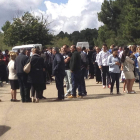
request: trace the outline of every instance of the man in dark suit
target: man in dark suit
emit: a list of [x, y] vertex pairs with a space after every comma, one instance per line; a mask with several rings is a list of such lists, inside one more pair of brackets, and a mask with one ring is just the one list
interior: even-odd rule
[[52, 71], [52, 75], [55, 76], [56, 88], [57, 86], [58, 92], [58, 99], [56, 100], [63, 100], [64, 98], [64, 93], [63, 82], [65, 74], [65, 67], [64, 60], [63, 56], [59, 53], [59, 49], [55, 47], [53, 47], [52, 52], [54, 56]]
[[31, 101], [29, 97], [30, 97], [30, 87], [27, 82], [27, 75], [23, 70], [23, 69], [27, 62], [28, 58], [26, 55], [26, 49], [21, 49], [20, 51], [20, 55], [16, 57], [15, 62], [15, 68], [17, 75], [20, 87], [20, 91], [22, 102], [29, 102]]

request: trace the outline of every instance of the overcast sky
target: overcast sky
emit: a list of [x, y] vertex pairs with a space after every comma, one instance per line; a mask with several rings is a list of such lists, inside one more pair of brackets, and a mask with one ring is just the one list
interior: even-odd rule
[[82, 30], [86, 28], [97, 28], [101, 26], [101, 24], [98, 20], [97, 16], [97, 12], [100, 12], [101, 8], [101, 3], [102, 5], [103, 0], [49, 0], [51, 1], [45, 0], [0, 0], [0, 27], [2, 27], [6, 20], [12, 21], [13, 17], [17, 16], [15, 15], [21, 16], [24, 12], [28, 11], [32, 11], [35, 15], [41, 16], [41, 12], [44, 16], [44, 17], [48, 17], [48, 22], [52, 22], [50, 27], [54, 32], [54, 34], [58, 34], [61, 31], [72, 33], [73, 31]]

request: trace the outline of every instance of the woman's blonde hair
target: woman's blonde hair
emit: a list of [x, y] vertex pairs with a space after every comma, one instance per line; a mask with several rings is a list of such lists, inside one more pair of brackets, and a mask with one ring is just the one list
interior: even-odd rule
[[11, 52], [13, 51], [9, 52], [9, 53], [11, 60], [15, 60], [16, 56], [17, 58], [17, 53], [15, 52]]

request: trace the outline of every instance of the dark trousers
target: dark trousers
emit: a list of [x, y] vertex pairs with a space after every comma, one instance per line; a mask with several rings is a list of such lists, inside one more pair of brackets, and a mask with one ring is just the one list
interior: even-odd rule
[[28, 83], [27, 82], [27, 74], [23, 74], [25, 73], [21, 74], [17, 74], [18, 79], [20, 88], [20, 93], [22, 100], [22, 102], [28, 102], [29, 101], [30, 93], [30, 87]]
[[119, 81], [120, 73], [110, 73], [111, 79], [111, 89], [110, 89], [112, 93], [113, 91], [113, 90], [115, 82], [116, 80], [116, 84], [117, 92], [119, 92]]
[[110, 83], [110, 79], [109, 66], [102, 66], [102, 80], [103, 78], [102, 82], [103, 80], [103, 85], [106, 86], [106, 76], [107, 78], [107, 84], [108, 86], [111, 82]]
[[89, 74], [90, 74], [93, 79], [94, 77], [94, 66], [91, 62], [89, 65]]
[[60, 75], [56, 75], [55, 78], [56, 85], [58, 92], [58, 98], [60, 99], [64, 99], [64, 89], [63, 84], [64, 76]]
[[83, 68], [81, 71], [81, 77], [80, 82], [82, 83], [78, 86], [78, 90], [79, 94], [83, 94], [83, 92], [86, 96], [87, 95], [85, 83], [84, 75], [86, 72], [86, 68]]
[[96, 74], [96, 82], [101, 82], [102, 81], [101, 78], [101, 70], [99, 68], [98, 64], [96, 63], [95, 62], [94, 67]]
[[[75, 96], [76, 96], [76, 90], [77, 88], [81, 86], [81, 70], [77, 71], [72, 72], [72, 76], [71, 74], [72, 78], [72, 95]], [[82, 94], [81, 88], [79, 88], [78, 93], [79, 95], [83, 95]]]
[[34, 97], [36, 92], [36, 98], [39, 99], [41, 95], [40, 96], [41, 92], [40, 90], [35, 90], [35, 89], [32, 85], [31, 87], [31, 96]]

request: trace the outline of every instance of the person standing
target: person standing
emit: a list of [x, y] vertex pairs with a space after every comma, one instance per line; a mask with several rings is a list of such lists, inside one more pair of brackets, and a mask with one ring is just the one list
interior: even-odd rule
[[1, 53], [1, 49], [0, 51], [0, 84], [1, 88], [3, 85], [3, 81], [6, 81], [8, 78], [7, 73], [5, 60], [3, 54]]
[[79, 87], [78, 85], [78, 89], [79, 93], [81, 92], [83, 96], [86, 96], [87, 94], [85, 82], [84, 76], [85, 78], [86, 71], [88, 67], [88, 61], [86, 51], [85, 52], [86, 48], [84, 47], [83, 46], [81, 53], [80, 51], [81, 61], [81, 81], [80, 79], [81, 83]]
[[121, 63], [120, 62], [120, 58], [118, 56], [118, 50], [119, 49], [115, 48], [113, 50], [112, 48], [112, 53], [108, 58], [109, 71], [110, 73], [111, 79], [111, 83], [110, 94], [113, 94], [113, 90], [115, 81], [116, 81], [117, 94], [120, 94], [119, 89], [119, 85], [120, 71], [120, 67]]
[[43, 88], [44, 86], [44, 78], [45, 78], [43, 74], [43, 71], [45, 71], [44, 65], [44, 61], [42, 57], [39, 54], [39, 50], [37, 48], [33, 48], [32, 51], [32, 55], [33, 53], [32, 57], [26, 62], [29, 63], [30, 61], [31, 66], [31, 70], [28, 75], [28, 79], [27, 81], [31, 86], [32, 102], [34, 102], [35, 100], [35, 94], [36, 92], [36, 103], [40, 102], [39, 101], [40, 95], [43, 93], [41, 92], [45, 89]]
[[29, 86], [27, 82], [27, 76], [28, 76], [23, 70], [23, 69], [26, 64], [28, 60], [28, 57], [26, 55], [26, 49], [21, 49], [20, 51], [20, 55], [17, 56], [15, 60], [15, 65], [14, 67], [16, 71], [19, 83], [20, 89], [21, 99], [23, 103], [26, 102], [31, 102], [31, 99], [29, 98], [30, 96], [29, 97], [30, 93], [30, 89]]
[[107, 77], [107, 85], [109, 89], [111, 87], [110, 82], [109, 65], [108, 67], [107, 61], [110, 54], [110, 53], [111, 52], [107, 51], [107, 45], [105, 44], [104, 43], [102, 49], [103, 49], [99, 54], [99, 62], [98, 60], [99, 69], [101, 69], [102, 70], [103, 88], [106, 88], [106, 75]]
[[132, 90], [133, 85], [135, 80], [134, 71], [134, 61], [128, 56], [130, 56], [130, 52], [129, 48], [125, 48], [122, 56], [121, 60], [123, 67], [123, 71], [126, 79], [127, 85], [127, 89], [128, 93], [131, 93], [129, 94], [134, 93], [136, 92]]
[[98, 47], [96, 47], [96, 52], [94, 53], [93, 54], [92, 58], [94, 66], [95, 74], [96, 72], [96, 84], [102, 84], [101, 75], [101, 70], [100, 70], [98, 65], [99, 57], [100, 48]]
[[64, 91], [63, 82], [65, 75], [65, 65], [63, 56], [59, 53], [59, 49], [55, 47], [54, 48], [53, 46], [52, 53], [54, 56], [53, 64], [52, 69], [52, 75], [55, 76], [56, 88], [57, 86], [58, 94], [58, 99], [56, 100], [60, 101], [64, 99]]
[[3, 61], [4, 59], [6, 66], [5, 64], [6, 68], [6, 84], [10, 83], [9, 82], [8, 78], [9, 72], [8, 68], [7, 68], [9, 61], [9, 51], [7, 50], [5, 50], [4, 58]]
[[[76, 90], [80, 85], [81, 87], [81, 57], [79, 52], [77, 52], [76, 47], [77, 46], [73, 45], [71, 47], [72, 56], [70, 60], [70, 68], [72, 76], [72, 95], [67, 97], [71, 98], [76, 98]], [[81, 91], [78, 91], [79, 96], [83, 97], [81, 96], [83, 96]]]
[[14, 68], [15, 59], [17, 55], [16, 54], [15, 52], [10, 52], [10, 59], [11, 57], [10, 63], [9, 61], [7, 68], [8, 66], [9, 72], [9, 79], [11, 87], [11, 95], [12, 99], [11, 97], [11, 102], [16, 102], [17, 101], [16, 96], [16, 90], [19, 89], [19, 85], [17, 76], [16, 72]]
[[89, 75], [90, 75], [89, 79], [94, 79], [94, 66], [92, 62], [92, 56], [95, 51], [94, 52], [93, 47], [89, 47], [89, 51], [90, 50], [88, 53], [87, 58], [88, 56], [89, 68]]
[[63, 56], [65, 65], [65, 71], [66, 75], [64, 79], [66, 84], [67, 91], [65, 95], [66, 96], [71, 95], [72, 89], [71, 75], [70, 66], [70, 59], [72, 55], [68, 48], [70, 47], [66, 45], [63, 46], [64, 52]]

